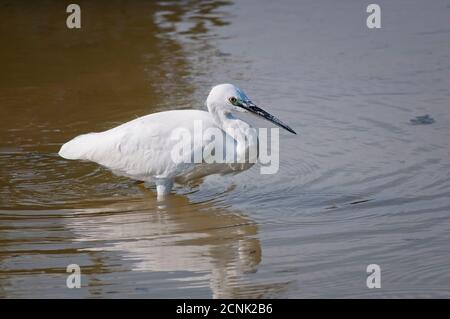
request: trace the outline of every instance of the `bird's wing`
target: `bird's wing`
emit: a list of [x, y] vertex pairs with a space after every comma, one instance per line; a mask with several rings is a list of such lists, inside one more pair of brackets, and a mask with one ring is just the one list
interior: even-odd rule
[[104, 132], [81, 135], [61, 147], [60, 155], [66, 158], [90, 160], [108, 168], [120, 174], [137, 178], [149, 176], [165, 178], [172, 176], [180, 170], [180, 165], [173, 161], [171, 152], [178, 141], [170, 137], [176, 128], [184, 128], [190, 132], [193, 132], [193, 124], [195, 120], [201, 120], [203, 125], [209, 126], [214, 125], [208, 112], [193, 110], [180, 110], [157, 113], [136, 119]]

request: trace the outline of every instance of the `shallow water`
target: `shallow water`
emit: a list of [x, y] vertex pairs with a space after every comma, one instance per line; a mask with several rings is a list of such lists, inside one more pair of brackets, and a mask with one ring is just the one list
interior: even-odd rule
[[[449, 1], [378, 1], [382, 8], [382, 30], [367, 30], [365, 5], [356, 1], [253, 1], [167, 2], [78, 2], [82, 8], [82, 30], [68, 30], [65, 26], [65, 5], [56, 1], [0, 2], [0, 35], [4, 44], [0, 53], [0, 297], [216, 297], [370, 297], [450, 297], [450, 231], [450, 40]], [[243, 88], [253, 100], [283, 120], [300, 133], [296, 136], [281, 132], [280, 169], [276, 175], [260, 175], [258, 166], [234, 176], [207, 178], [202, 185], [176, 188], [173, 196], [164, 203], [157, 203], [151, 190], [143, 192], [132, 181], [117, 177], [94, 164], [64, 160], [56, 154], [61, 144], [78, 134], [106, 129], [145, 114], [169, 109], [201, 108], [211, 85], [229, 81]], [[82, 270], [82, 289], [66, 289], [66, 265], [78, 263]], [[366, 288], [366, 266], [375, 263], [381, 266], [381, 289]], [[435, 121], [425, 125], [410, 121], [427, 114]], [[254, 119], [255, 126], [268, 125]]]

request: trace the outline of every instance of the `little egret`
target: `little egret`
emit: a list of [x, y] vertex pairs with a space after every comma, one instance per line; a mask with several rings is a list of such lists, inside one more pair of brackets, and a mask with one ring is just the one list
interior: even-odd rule
[[66, 159], [76, 160], [86, 160], [95, 162], [109, 169], [117, 175], [124, 176], [138, 181], [154, 183], [156, 186], [158, 199], [163, 199], [172, 189], [174, 182], [183, 183], [209, 175], [218, 173], [222, 174], [244, 170], [250, 167], [252, 163], [213, 163], [203, 160], [199, 162], [181, 162], [173, 160], [173, 149], [179, 142], [171, 137], [174, 131], [181, 128], [194, 136], [194, 146], [191, 150], [191, 139], [187, 148], [192, 153], [211, 145], [213, 138], [205, 139], [195, 146], [195, 123], [201, 123], [203, 132], [209, 128], [213, 128], [221, 132], [223, 138], [232, 145], [237, 158], [245, 157], [251, 147], [257, 145], [257, 139], [243, 139], [239, 137], [247, 137], [251, 128], [249, 124], [237, 117], [237, 112], [249, 112], [264, 118], [294, 134], [297, 134], [291, 128], [278, 119], [255, 105], [242, 90], [231, 84], [221, 84], [212, 88], [206, 101], [208, 111], [196, 110], [172, 110], [143, 116], [103, 132], [83, 134], [74, 138], [62, 146], [59, 152], [60, 156]]

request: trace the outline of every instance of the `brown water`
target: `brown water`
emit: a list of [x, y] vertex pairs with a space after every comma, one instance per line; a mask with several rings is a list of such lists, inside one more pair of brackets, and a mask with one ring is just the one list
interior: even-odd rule
[[[0, 201], [0, 297], [248, 297], [450, 297], [450, 137], [450, 5], [445, 1], [378, 1], [382, 8], [382, 30], [367, 30], [365, 6], [357, 1], [158, 1], [78, 1], [82, 9], [82, 30], [70, 30], [65, 27], [65, 4], [58, 1], [0, 1]], [[280, 170], [276, 175], [260, 175], [258, 166], [235, 176], [207, 178], [202, 185], [176, 188], [173, 196], [164, 203], [157, 203], [151, 190], [143, 192], [131, 181], [117, 177], [92, 163], [66, 161], [56, 155], [62, 143], [79, 134], [106, 129], [145, 114], [169, 109], [201, 108], [211, 85], [229, 81], [242, 87], [251, 97], [297, 130], [298, 136], [281, 133]], [[65, 266], [74, 263], [82, 266], [82, 289], [67, 289]], [[378, 263], [382, 270], [382, 289], [366, 288], [366, 265]], [[413, 125], [409, 120], [428, 113], [436, 121], [429, 125]]]

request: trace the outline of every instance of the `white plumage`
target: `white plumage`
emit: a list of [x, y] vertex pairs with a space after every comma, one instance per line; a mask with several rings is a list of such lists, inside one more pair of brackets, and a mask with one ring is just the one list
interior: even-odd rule
[[[170, 137], [176, 129], [183, 129], [194, 137], [195, 123], [200, 123], [204, 132], [209, 128], [217, 128], [221, 133], [223, 138], [232, 143], [237, 157], [244, 156], [255, 141], [250, 138], [245, 145], [241, 145], [239, 135], [246, 136], [250, 128], [249, 124], [235, 117], [232, 113], [249, 111], [258, 115], [262, 116], [293, 133], [296, 133], [283, 123], [266, 112], [255, 106], [241, 90], [230, 84], [223, 84], [214, 87], [211, 91], [206, 102], [209, 112], [198, 110], [175, 110], [151, 114], [133, 120], [103, 132], [84, 134], [76, 137], [62, 146], [59, 152], [60, 157], [72, 160], [85, 160], [95, 162], [112, 170], [115, 174], [128, 177], [136, 180], [155, 183], [157, 187], [158, 198], [161, 199], [170, 192], [174, 182], [184, 182], [211, 174], [218, 173], [225, 173], [247, 169], [253, 164], [248, 160], [246, 164], [238, 163], [180, 163], [173, 160], [172, 151], [179, 141]], [[204, 148], [213, 145], [214, 140], [212, 137], [203, 141], [198, 147]], [[225, 130], [233, 128], [235, 133], [230, 136]], [[197, 151], [193, 146], [192, 152]]]

